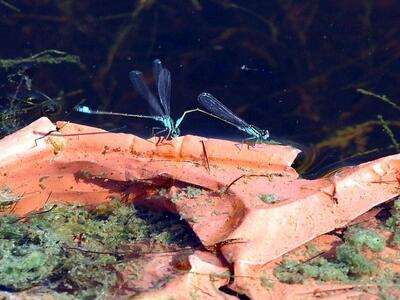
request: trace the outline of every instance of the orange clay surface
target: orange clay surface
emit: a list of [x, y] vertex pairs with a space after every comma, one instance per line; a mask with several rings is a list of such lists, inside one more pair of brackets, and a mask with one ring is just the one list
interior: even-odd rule
[[[61, 202], [95, 205], [109, 200], [114, 196], [119, 196], [126, 201], [160, 210], [166, 210], [183, 215], [205, 247], [219, 243], [221, 255], [216, 257], [210, 253], [197, 252], [187, 256], [187, 270], [156, 291], [143, 293], [139, 297], [150, 299], [174, 295], [174, 299], [190, 299], [189, 293], [195, 289], [202, 295], [199, 299], [230, 299], [228, 294], [221, 295], [217, 288], [228, 283], [227, 278], [213, 276], [230, 269], [234, 276], [230, 283], [231, 288], [254, 299], [298, 299], [292, 294], [307, 296], [324, 291], [325, 287], [318, 285], [277, 285], [271, 290], [254, 286], [250, 279], [261, 272], [268, 272], [268, 266], [286, 253], [328, 232], [346, 225], [375, 206], [399, 195], [400, 155], [393, 155], [353, 167], [346, 168], [328, 178], [313, 180], [301, 179], [291, 165], [300, 151], [290, 146], [267, 144], [249, 146], [234, 142], [187, 135], [166, 141], [155, 138], [146, 140], [130, 134], [111, 133], [97, 128], [62, 122], [54, 126], [47, 118], [41, 118], [25, 128], [0, 140], [0, 187], [9, 187], [15, 194], [24, 195], [11, 209], [15, 213], [23, 215], [42, 208], [46, 202]], [[337, 289], [358, 294], [352, 286], [336, 285], [326, 285], [327, 290]], [[145, 269], [150, 270], [152, 265], [161, 266], [162, 262], [148, 261]], [[121, 287], [139, 283], [128, 283], [121, 274]], [[201, 189], [199, 194], [190, 194], [191, 187]]]

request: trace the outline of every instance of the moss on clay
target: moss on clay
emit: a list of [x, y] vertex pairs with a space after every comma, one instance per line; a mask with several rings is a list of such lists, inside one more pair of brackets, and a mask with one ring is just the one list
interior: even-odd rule
[[336, 250], [336, 256], [338, 261], [349, 267], [349, 275], [352, 277], [357, 277], [365, 275], [371, 275], [379, 273], [374, 262], [367, 259], [362, 253], [362, 248], [364, 245], [374, 252], [379, 252], [383, 250], [385, 246], [385, 240], [374, 231], [372, 230], [365, 230], [355, 227], [351, 227], [347, 232], [345, 236], [346, 242], [338, 247]]
[[316, 258], [306, 263], [302, 263], [292, 260], [286, 260], [281, 265], [274, 269], [274, 275], [281, 281], [287, 283], [301, 283], [310, 278], [324, 282], [329, 281], [333, 281], [344, 282], [360, 280], [365, 276], [376, 275], [379, 273], [375, 263], [364, 256], [362, 252], [364, 246], [374, 252], [379, 252], [383, 250], [385, 246], [385, 240], [374, 231], [362, 229], [355, 226], [348, 229], [345, 238], [345, 242], [336, 248], [336, 258], [332, 262], [322, 257]]
[[47, 140], [47, 141], [53, 148], [54, 155], [55, 154], [57, 154], [62, 151], [65, 147], [66, 146], [65, 143], [64, 139], [59, 137], [49, 137]]
[[[202, 195], [203, 191], [203, 189], [197, 188], [193, 186], [188, 186], [186, 187], [181, 189], [177, 192], [171, 197], [171, 201], [172, 203], [176, 203], [182, 199], [195, 199]], [[168, 194], [164, 188], [160, 193], [161, 196], [165, 196]]]
[[286, 260], [278, 267], [274, 270], [274, 274], [279, 280], [279, 281], [292, 284], [293, 283], [304, 283], [306, 279], [312, 278], [317, 280], [326, 281], [347, 281], [348, 279], [347, 275], [350, 269], [343, 263], [331, 262], [322, 257], [316, 259], [309, 263], [302, 264], [296, 261], [292, 260]]
[[[322, 282], [330, 282], [349, 283], [358, 285], [363, 290], [368, 292], [372, 295], [376, 295], [383, 299], [397, 299], [395, 295], [400, 283], [400, 273], [396, 273], [392, 270], [388, 268], [384, 269], [377, 267], [376, 260], [385, 260], [385, 258], [375, 254], [381, 252], [385, 247], [387, 242], [394, 243], [395, 237], [387, 241], [376, 232], [370, 229], [364, 229], [357, 226], [353, 226], [348, 229], [344, 236], [344, 243], [336, 248], [336, 255], [334, 259], [327, 259], [318, 255], [314, 258], [308, 261], [303, 263], [293, 260], [284, 260], [282, 264], [274, 269], [274, 275], [279, 281], [290, 284], [295, 283], [305, 283], [308, 279], [312, 279]], [[399, 234], [400, 216], [400, 200], [396, 200], [392, 209], [392, 215], [386, 222], [387, 228], [393, 231], [394, 235]], [[368, 252], [368, 258], [365, 256]]]
[[279, 197], [277, 195], [273, 194], [258, 194], [258, 198], [264, 202], [268, 204], [274, 204], [278, 202], [279, 201]]
[[10, 188], [6, 186], [4, 186], [0, 188], [0, 211], [4, 211], [4, 210], [8, 209], [22, 198], [22, 196], [14, 194]]
[[393, 231], [393, 236], [391, 240], [390, 244], [395, 247], [400, 248], [400, 198], [395, 201], [392, 209], [391, 210], [391, 216], [386, 222], [386, 226], [392, 233]]
[[268, 290], [273, 288], [274, 286], [274, 285], [273, 281], [266, 276], [261, 276], [263, 277], [260, 277], [261, 286]]
[[100, 206], [93, 210], [89, 210], [84, 207], [63, 205], [55, 205], [41, 212], [33, 214], [22, 223], [15, 215], [8, 214], [0, 217], [0, 286], [10, 291], [19, 291], [36, 286], [46, 286], [56, 293], [62, 293], [76, 298], [87, 299], [93, 299], [103, 294], [117, 282], [117, 276], [113, 264], [122, 264], [122, 256], [118, 253], [121, 245], [146, 240], [180, 246], [188, 246], [189, 241], [193, 241], [193, 237], [184, 224], [171, 215], [165, 214], [157, 214], [143, 210], [137, 210], [132, 206], [121, 204], [118, 200], [113, 200], [108, 204]]

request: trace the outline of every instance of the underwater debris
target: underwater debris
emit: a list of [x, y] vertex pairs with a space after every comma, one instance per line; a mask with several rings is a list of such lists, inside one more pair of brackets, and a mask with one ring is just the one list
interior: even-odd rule
[[[393, 108], [399, 111], [400, 111], [400, 106], [390, 99], [385, 95], [379, 95], [373, 92], [360, 88], [359, 87], [356, 91], [364, 95], [373, 97], [378, 99], [388, 104]], [[400, 152], [400, 146], [396, 139], [394, 134], [392, 130], [391, 130], [389, 126], [389, 122], [385, 121], [382, 115], [378, 114], [377, 117], [379, 120], [385, 132], [389, 137], [396, 150], [397, 153]]]
[[15, 6], [11, 4], [4, 0], [0, 0], [0, 4], [1, 4], [16, 12], [19, 12], [17, 13], [21, 12], [21, 10]]
[[34, 117], [34, 115], [38, 116], [50, 116], [57, 113], [61, 110], [61, 105], [57, 101], [52, 99], [43, 93], [33, 90], [21, 92], [20, 85], [15, 94], [10, 98], [6, 98], [7, 105], [0, 105], [0, 133], [8, 134], [20, 128], [25, 122], [22, 121], [22, 117], [25, 116]]
[[382, 115], [377, 115], [377, 117], [381, 123], [382, 126], [385, 132], [389, 137], [396, 150], [397, 154], [398, 153], [400, 152], [400, 145], [397, 140], [392, 130], [391, 130], [387, 121], [385, 121]]
[[[68, 54], [55, 50], [48, 50], [40, 53], [29, 58], [19, 59], [15, 59], [15, 66], [8, 63], [5, 64], [14, 67], [18, 70], [7, 75], [9, 87], [2, 90], [0, 109], [0, 133], [8, 134], [23, 126], [22, 117], [34, 118], [41, 116], [49, 116], [57, 114], [61, 111], [60, 97], [53, 99], [42, 92], [32, 88], [32, 68], [38, 63], [42, 63], [46, 61], [45, 57], [49, 56], [53, 53], [65, 55]], [[59, 63], [64, 62], [65, 58], [55, 57], [47, 63]], [[0, 60], [0, 69], [1, 63], [9, 60]]]
[[357, 91], [358, 92], [362, 94], [367, 96], [371, 96], [376, 98], [382, 101], [387, 103], [393, 107], [395, 109], [400, 111], [400, 106], [399, 106], [394, 102], [391, 100], [385, 95], [379, 95], [370, 91], [360, 88], [358, 88]]
[[49, 49], [38, 53], [25, 58], [4, 59], [0, 59], [0, 68], [7, 69], [20, 66], [20, 65], [28, 63], [41, 64], [56, 64], [65, 63], [80, 64], [80, 60], [78, 56], [74, 55], [61, 51], [53, 49]]

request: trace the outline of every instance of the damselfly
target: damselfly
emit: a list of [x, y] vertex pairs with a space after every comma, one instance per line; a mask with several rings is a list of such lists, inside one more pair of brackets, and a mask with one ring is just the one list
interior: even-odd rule
[[132, 83], [141, 96], [148, 101], [150, 108], [150, 115], [141, 115], [97, 110], [93, 110], [86, 106], [79, 105], [74, 108], [78, 112], [90, 114], [111, 115], [152, 119], [161, 122], [164, 127], [155, 129], [162, 129], [154, 134], [157, 135], [167, 131], [166, 138], [179, 136], [180, 134], [179, 126], [187, 114], [196, 110], [185, 111], [179, 119], [174, 122], [170, 115], [171, 80], [171, 76], [169, 70], [163, 67], [161, 62], [158, 58], [153, 61], [153, 71], [158, 92], [158, 101], [155, 97], [144, 80], [141, 72], [135, 70], [130, 72], [129, 76]]
[[269, 134], [268, 130], [264, 130], [257, 127], [249, 124], [242, 119], [237, 116], [229, 109], [212, 95], [209, 93], [202, 93], [198, 95], [198, 100], [208, 111], [208, 112], [201, 110], [200, 111], [234, 126], [238, 129], [252, 136], [246, 140], [254, 139], [257, 142], [265, 142], [269, 139]]

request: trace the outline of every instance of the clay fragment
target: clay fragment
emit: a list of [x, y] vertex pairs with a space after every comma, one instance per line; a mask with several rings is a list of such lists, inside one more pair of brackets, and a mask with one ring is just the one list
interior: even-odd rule
[[[248, 294], [254, 294], [254, 299], [264, 299], [245, 287], [249, 282], [242, 278], [253, 277], [267, 264], [298, 247], [326, 233], [346, 225], [375, 206], [399, 195], [400, 155], [393, 155], [352, 167], [346, 168], [328, 178], [313, 180], [301, 179], [291, 165], [300, 150], [288, 146], [265, 144], [247, 147], [233, 142], [188, 135], [163, 142], [156, 138], [146, 140], [130, 134], [112, 133], [97, 128], [59, 121], [56, 127], [46, 118], [42, 118], [17, 132], [0, 140], [0, 188], [5, 188], [22, 197], [2, 211], [23, 215], [42, 208], [45, 203], [56, 202], [76, 203], [86, 205], [97, 205], [117, 197], [136, 205], [143, 205], [161, 211], [166, 210], [178, 214], [189, 224], [204, 246], [205, 251], [222, 254], [224, 263], [217, 259], [205, 260], [203, 252], [197, 252], [189, 257], [190, 271], [166, 284], [164, 288], [147, 295], [169, 295], [178, 287], [183, 290], [193, 289], [193, 282], [200, 282], [202, 289], [213, 289], [214, 284], [210, 277], [217, 269], [223, 273], [228, 262], [233, 272], [233, 287]], [[196, 272], [208, 274], [207, 280], [200, 279]], [[225, 278], [218, 281], [217, 287], [227, 283]], [[277, 299], [288, 297], [284, 292]], [[211, 293], [212, 297], [219, 297], [218, 293]], [[263, 284], [268, 286], [268, 277]]]

